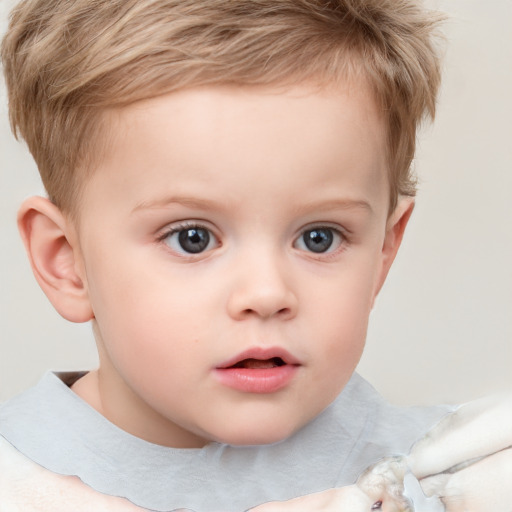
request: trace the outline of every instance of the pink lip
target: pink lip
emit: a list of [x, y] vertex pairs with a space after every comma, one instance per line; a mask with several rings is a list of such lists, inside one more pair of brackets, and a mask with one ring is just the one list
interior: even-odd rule
[[251, 359], [268, 360], [274, 358], [281, 358], [286, 364], [293, 365], [300, 365], [300, 361], [293, 356], [285, 349], [278, 347], [271, 347], [267, 348], [259, 347], [255, 347], [244, 351], [224, 362], [219, 365], [216, 369], [225, 369], [230, 367], [245, 359]]
[[[242, 392], [263, 394], [268, 393], [273, 393], [283, 388], [290, 383], [300, 366], [300, 362], [287, 351], [280, 348], [262, 348], [258, 347], [247, 350], [224, 362], [215, 369], [215, 375], [221, 384]], [[278, 366], [267, 368], [251, 368], [235, 367], [236, 364], [246, 359], [252, 359], [264, 361], [269, 360], [274, 358], [280, 358], [285, 364]]]

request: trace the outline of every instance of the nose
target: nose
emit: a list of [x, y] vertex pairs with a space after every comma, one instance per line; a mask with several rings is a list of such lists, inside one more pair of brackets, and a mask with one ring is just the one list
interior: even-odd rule
[[296, 316], [298, 304], [298, 300], [292, 288], [294, 283], [289, 271], [285, 267], [285, 261], [279, 261], [278, 256], [263, 255], [253, 256], [249, 258], [241, 258], [245, 264], [236, 265], [232, 272], [233, 283], [227, 306], [228, 312], [233, 319], [240, 320], [252, 317], [267, 319], [275, 317], [284, 320], [289, 320]]

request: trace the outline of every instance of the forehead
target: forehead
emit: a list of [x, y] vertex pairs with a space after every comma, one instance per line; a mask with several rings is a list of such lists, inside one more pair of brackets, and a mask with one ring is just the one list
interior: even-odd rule
[[[209, 180], [209, 190], [222, 189], [227, 195], [239, 185], [250, 183], [255, 192], [260, 185], [272, 190], [316, 183], [321, 180], [327, 188], [331, 179], [342, 176], [346, 187], [361, 186], [372, 196], [388, 194], [386, 163], [386, 140], [384, 123], [368, 88], [362, 84], [350, 83], [341, 89], [298, 86], [292, 88], [246, 87], [203, 87], [181, 91], [137, 103], [109, 113], [113, 141], [92, 180], [91, 187], [114, 187], [117, 194], [139, 203], [152, 198], [158, 189], [177, 190], [196, 180]], [[259, 179], [263, 172], [273, 177], [273, 181]]]

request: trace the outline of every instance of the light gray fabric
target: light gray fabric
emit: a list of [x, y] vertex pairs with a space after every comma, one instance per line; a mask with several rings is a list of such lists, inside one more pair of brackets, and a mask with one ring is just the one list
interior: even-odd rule
[[268, 501], [283, 500], [332, 487], [351, 484], [364, 468], [384, 456], [407, 453], [414, 441], [420, 437], [452, 408], [448, 406], [424, 408], [399, 408], [386, 403], [367, 382], [355, 374], [338, 398], [321, 414], [292, 437], [273, 445], [241, 447], [212, 443], [201, 449], [175, 449], [152, 444], [130, 435], [109, 422], [81, 399], [67, 386], [81, 375], [47, 373], [35, 387], [12, 399], [0, 407], [0, 434], [26, 457], [55, 473], [78, 476], [84, 483], [103, 493], [127, 498], [140, 507], [159, 512], [166, 512], [181, 508], [202, 512], [239, 512]]

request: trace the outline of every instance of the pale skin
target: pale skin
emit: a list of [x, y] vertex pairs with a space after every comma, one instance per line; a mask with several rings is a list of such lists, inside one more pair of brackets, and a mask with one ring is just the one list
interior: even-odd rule
[[[77, 223], [43, 197], [28, 198], [19, 211], [19, 226], [37, 280], [61, 316], [75, 322], [93, 321], [101, 365], [72, 386], [75, 392], [117, 426], [153, 443], [182, 448], [202, 447], [211, 440], [237, 444], [272, 443], [290, 435], [322, 411], [343, 388], [357, 364], [364, 345], [368, 316], [398, 250], [414, 201], [401, 197], [395, 210], [390, 213], [385, 152], [386, 131], [378, 111], [364, 85], [348, 84], [337, 91], [304, 86], [291, 89], [203, 88], [159, 97], [109, 114], [112, 125], [113, 144], [85, 187]], [[512, 450], [506, 449], [449, 477], [425, 478], [424, 489], [444, 489], [446, 509], [484, 511], [491, 501], [496, 512], [510, 503], [499, 478], [510, 478]], [[367, 512], [382, 500], [381, 510], [403, 510], [378, 487], [367, 487], [365, 477], [359, 485], [333, 489], [286, 502], [262, 504], [253, 511], [336, 511]], [[218, 378], [219, 368], [248, 349], [272, 358], [273, 351], [293, 366], [292, 378], [277, 390], [253, 391], [234, 389]], [[33, 492], [52, 497], [63, 496], [63, 477], [27, 466], [20, 482], [34, 481]], [[94, 494], [89, 497], [107, 510], [132, 510], [131, 503]], [[464, 459], [473, 439], [483, 439], [480, 431], [467, 430], [456, 460], [446, 460], [443, 467]], [[66, 477], [67, 499], [85, 492], [75, 479]], [[444, 430], [433, 436], [444, 455]], [[410, 461], [432, 452], [430, 445]], [[268, 366], [268, 361], [252, 361], [258, 368]]]
[[[234, 444], [268, 444], [288, 437], [321, 412], [346, 385], [363, 351], [369, 313], [397, 252], [413, 207], [413, 200], [401, 197], [395, 210], [389, 212], [385, 125], [365, 84], [348, 84], [335, 90], [300, 86], [289, 89], [211, 87], [184, 91], [148, 100], [109, 114], [114, 142], [85, 186], [77, 223], [44, 198], [29, 198], [19, 211], [19, 226], [37, 280], [59, 313], [75, 323], [92, 320], [101, 364], [72, 386], [74, 391], [115, 425], [150, 442], [180, 448], [198, 448], [212, 441]], [[248, 350], [265, 352], [263, 366], [275, 351], [293, 366], [293, 377], [276, 391], [250, 392], [227, 386], [219, 377], [219, 367]], [[209, 238], [205, 246], [190, 246], [199, 235]], [[189, 229], [195, 230], [195, 239], [186, 238]]]
[[[379, 511], [388, 512], [511, 512], [512, 490], [510, 484], [512, 478], [512, 394], [502, 396], [470, 402], [444, 418], [415, 444], [408, 455], [384, 459], [367, 469], [359, 478], [356, 485], [326, 491], [283, 502], [273, 502], [251, 509], [252, 512], [306, 512], [313, 511], [334, 512], [338, 511], [363, 512]], [[409, 501], [403, 498], [405, 474], [410, 470], [418, 480], [425, 498], [415, 508]]]
[[[482, 400], [470, 403], [445, 418], [414, 446], [408, 455], [381, 460], [367, 470], [359, 477], [357, 484], [300, 497], [284, 502], [272, 502], [254, 508], [251, 512], [309, 512], [313, 511], [334, 512], [344, 511], [357, 512], [468, 512], [509, 512], [512, 501], [512, 491], [509, 484], [512, 478], [512, 436], [510, 428], [512, 421], [512, 395], [495, 400]], [[113, 512], [134, 512], [143, 510], [125, 499], [101, 494], [84, 485], [77, 477], [58, 475], [46, 470], [25, 458], [14, 448], [0, 438], [0, 474], [9, 476], [0, 480], [0, 499], [7, 512], [66, 512], [71, 508], [79, 512], [86, 512], [99, 510]], [[420, 492], [433, 498], [422, 497], [414, 506], [403, 497], [405, 472], [412, 470], [419, 479]]]
[[134, 505], [125, 499], [101, 494], [84, 485], [77, 476], [64, 476], [48, 471], [29, 460], [20, 456], [19, 452], [0, 439], [3, 454], [0, 458], [0, 474], [4, 476], [0, 480], [0, 500], [2, 512], [66, 512], [70, 511], [77, 512], [142, 512], [141, 508]]

